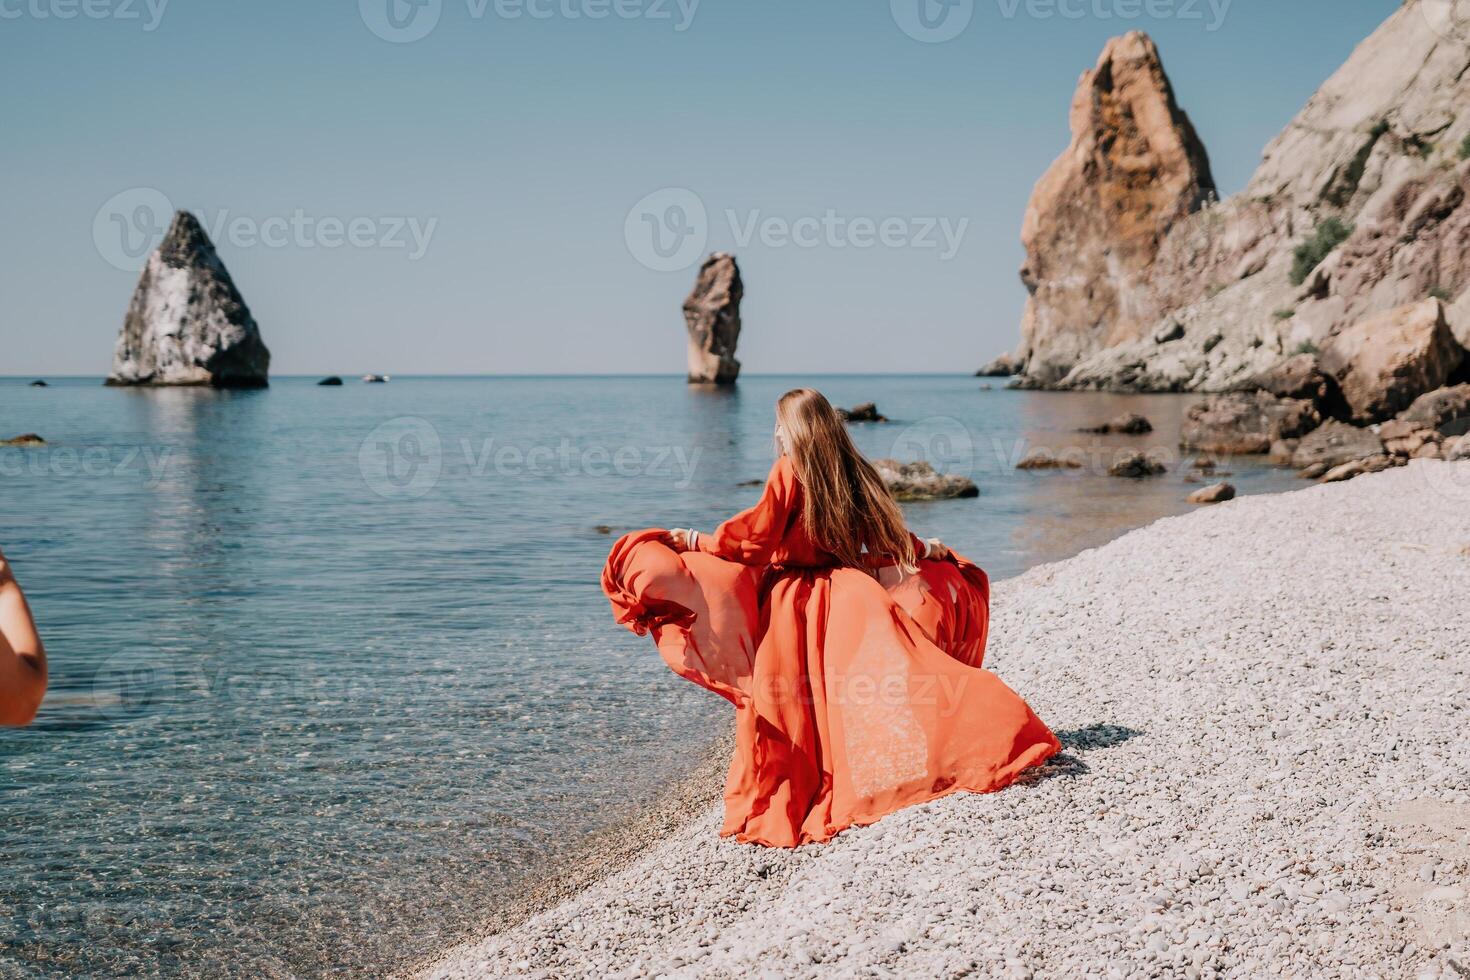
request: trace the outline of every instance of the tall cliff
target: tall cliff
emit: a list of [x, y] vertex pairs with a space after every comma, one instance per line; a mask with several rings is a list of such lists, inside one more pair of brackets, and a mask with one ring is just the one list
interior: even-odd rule
[[[1455, 25], [1470, 25], [1470, 0], [1409, 0], [1362, 43], [1271, 144], [1246, 190], [1223, 202], [1209, 203], [1169, 224], [1146, 271], [1106, 281], [1116, 298], [1097, 306], [1102, 318], [1084, 316], [1036, 286], [1023, 325], [1022, 384], [1036, 387], [1219, 391], [1242, 386], [1295, 351], [1316, 349], [1367, 317], [1435, 297], [1447, 301], [1449, 325], [1461, 344], [1470, 344], [1470, 128], [1470, 46]], [[1026, 218], [1029, 269], [1033, 226], [1058, 222], [1085, 205], [1094, 189], [1082, 185], [1051, 202], [1040, 198], [1041, 215]], [[1075, 220], [1092, 222], [1082, 239], [1133, 255], [1135, 239], [1110, 222], [1083, 214]], [[1084, 252], [1051, 274], [1056, 281], [1093, 276], [1096, 260]], [[1102, 131], [1100, 145], [1128, 134], [1127, 126]], [[1164, 129], [1164, 147], [1171, 147], [1178, 133]]]
[[1154, 42], [1140, 31], [1110, 40], [1094, 68], [1082, 75], [1071, 107], [1071, 143], [1037, 184], [1025, 216], [1022, 237], [1027, 256], [1020, 275], [1031, 294], [1023, 321], [1021, 354], [1030, 377], [1049, 383], [1061, 379], [1075, 364], [1101, 349], [1137, 338], [1152, 327], [1159, 313], [1147, 299], [1146, 281], [1165, 236], [1176, 223], [1199, 208], [1216, 194], [1208, 157], [1189, 120], [1177, 104]]
[[176, 213], [164, 238], [143, 269], [118, 338], [108, 385], [263, 387], [267, 385], [270, 354], [249, 311], [203, 228], [192, 214], [182, 211]]

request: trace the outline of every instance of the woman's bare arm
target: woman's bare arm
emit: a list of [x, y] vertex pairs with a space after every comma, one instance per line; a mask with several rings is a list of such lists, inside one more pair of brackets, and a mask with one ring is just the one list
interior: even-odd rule
[[44, 695], [47, 684], [47, 667], [44, 649], [25, 597], [5, 557], [0, 553], [0, 725], [26, 725], [33, 719]]

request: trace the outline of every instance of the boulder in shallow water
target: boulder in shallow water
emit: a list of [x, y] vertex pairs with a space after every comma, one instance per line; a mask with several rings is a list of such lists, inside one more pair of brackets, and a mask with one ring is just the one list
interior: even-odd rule
[[1060, 455], [1045, 447], [1038, 447], [1027, 452], [1015, 468], [1022, 470], [1078, 469], [1084, 464], [1075, 456], [1080, 455], [1080, 451], [1063, 451]]
[[1218, 454], [1266, 454], [1278, 440], [1298, 438], [1317, 427], [1322, 417], [1310, 400], [1281, 398], [1264, 391], [1212, 395], [1189, 407], [1181, 430], [1181, 449]]
[[1353, 421], [1364, 424], [1382, 421], [1407, 408], [1422, 395], [1440, 388], [1458, 367], [1465, 353], [1450, 330], [1441, 300], [1433, 299], [1405, 306], [1359, 320], [1326, 343], [1319, 358], [1322, 370], [1335, 380]]
[[888, 422], [887, 418], [878, 412], [875, 403], [862, 403], [850, 409], [837, 408], [837, 413], [845, 422]]
[[740, 307], [743, 297], [743, 282], [734, 255], [716, 251], [701, 265], [694, 288], [684, 302], [683, 309], [688, 335], [688, 382], [703, 384], [735, 384], [741, 366], [735, 356], [741, 325]]
[[1331, 468], [1348, 462], [1382, 454], [1384, 450], [1382, 441], [1377, 434], [1366, 428], [1359, 428], [1334, 419], [1329, 421], [1303, 438], [1291, 458], [1290, 464], [1299, 469], [1304, 469], [1316, 463], [1322, 463]]
[[1087, 433], [1100, 434], [1125, 434], [1129, 435], [1146, 434], [1153, 431], [1153, 427], [1147, 418], [1134, 413], [1124, 413], [1107, 422], [1097, 426], [1084, 428], [1080, 431]]
[[33, 433], [28, 433], [22, 435], [0, 441], [0, 445], [16, 447], [37, 447], [45, 445], [46, 441], [38, 435]]
[[342, 386], [344, 383], [342, 378], [338, 376], [329, 376], [317, 382], [318, 386]]
[[1109, 476], [1137, 479], [1160, 475], [1167, 471], [1162, 463], [1143, 453], [1133, 452], [1119, 457], [1109, 468]]
[[191, 213], [177, 212], [161, 244], [150, 256], [140, 276], [116, 344], [112, 370], [106, 384], [122, 386], [209, 386], [225, 388], [266, 387], [270, 356], [254, 320], [203, 228]]
[[1187, 497], [1187, 502], [1193, 504], [1211, 504], [1229, 501], [1236, 496], [1236, 489], [1230, 483], [1220, 482], [1195, 491]]
[[980, 490], [973, 481], [963, 476], [939, 473], [928, 462], [901, 463], [892, 459], [877, 459], [872, 461], [879, 474], [896, 499], [904, 502], [977, 497]]

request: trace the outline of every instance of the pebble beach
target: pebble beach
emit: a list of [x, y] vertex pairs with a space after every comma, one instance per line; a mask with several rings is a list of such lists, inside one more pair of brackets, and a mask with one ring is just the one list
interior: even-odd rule
[[1236, 500], [1156, 522], [1106, 545], [996, 584], [988, 665], [1029, 701], [1064, 741], [1064, 753], [1020, 784], [991, 795], [956, 794], [844, 833], [829, 845], [777, 851], [717, 838], [720, 767], [705, 766], [683, 790], [682, 816], [629, 827], [596, 880], [553, 889], [490, 936], [451, 949], [421, 972], [426, 977], [862, 976], [1133, 977], [1457, 977], [1470, 975], [1470, 473], [1470, 463], [1424, 461], [1349, 482]]

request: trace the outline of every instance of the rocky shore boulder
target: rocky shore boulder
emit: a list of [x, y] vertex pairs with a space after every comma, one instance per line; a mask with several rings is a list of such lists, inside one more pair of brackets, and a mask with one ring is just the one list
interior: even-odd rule
[[988, 363], [976, 372], [976, 377], [1009, 377], [1019, 373], [1017, 362], [1012, 355], [1007, 353], [1001, 355]]
[[1410, 406], [1418, 397], [1441, 387], [1459, 366], [1465, 354], [1448, 327], [1443, 303], [1435, 297], [1419, 303], [1401, 307], [1366, 318], [1333, 337], [1323, 349], [1320, 360], [1322, 371], [1335, 380], [1354, 422], [1365, 424], [1386, 420]]
[[182, 211], [176, 213], [164, 238], [143, 269], [116, 344], [109, 385], [177, 386], [184, 385], [236, 388], [266, 387], [270, 357], [253, 317], [203, 228], [192, 214]]
[[1154, 42], [1147, 34], [1136, 31], [1108, 41], [1094, 68], [1082, 75], [1071, 106], [1071, 143], [1036, 185], [1024, 218], [1022, 240], [1027, 256], [1020, 275], [1030, 294], [1022, 325], [1022, 345], [1017, 355], [1031, 384], [1047, 385], [1060, 381], [1078, 362], [1101, 349], [1153, 334], [1158, 313], [1137, 300], [1163, 239], [1173, 225], [1216, 195], [1206, 150], [1177, 101]]
[[1148, 455], [1140, 452], [1130, 452], [1119, 457], [1108, 469], [1109, 476], [1137, 479], [1160, 475], [1166, 472], [1166, 468], [1162, 463]]
[[717, 251], [708, 257], [700, 267], [694, 288], [684, 303], [683, 310], [688, 332], [688, 379], [690, 383], [727, 385], [735, 383], [741, 366], [735, 355], [741, 327], [740, 305], [743, 297], [743, 283], [734, 255]]
[[1280, 440], [1300, 438], [1321, 424], [1321, 416], [1313, 402], [1306, 399], [1279, 398], [1264, 391], [1231, 393], [1210, 396], [1188, 408], [1181, 429], [1181, 448], [1187, 451], [1227, 455], [1266, 454]]
[[1420, 396], [1396, 418], [1402, 421], [1412, 423], [1420, 427], [1440, 430], [1470, 419], [1470, 383], [1439, 389]]
[[1334, 467], [1353, 461], [1384, 454], [1383, 441], [1370, 429], [1356, 427], [1334, 419], [1328, 421], [1302, 438], [1290, 457], [1290, 464], [1301, 470], [1319, 463]]
[[979, 489], [973, 481], [963, 476], [939, 473], [928, 462], [901, 463], [892, 459], [874, 459], [872, 463], [896, 499], [902, 502], [910, 502], [960, 498], [971, 498], [979, 496]]
[[1193, 504], [1211, 504], [1224, 502], [1234, 499], [1236, 492], [1235, 487], [1228, 483], [1222, 482], [1201, 488], [1188, 495], [1187, 502]]
[[1319, 369], [1317, 356], [1310, 353], [1301, 353], [1292, 356], [1256, 375], [1244, 386], [1245, 390], [1259, 389], [1280, 398], [1307, 399], [1321, 407], [1327, 403], [1333, 389], [1331, 381]]
[[27, 433], [14, 437], [0, 440], [0, 446], [28, 448], [40, 447], [46, 445], [46, 441], [40, 436], [34, 433]]

